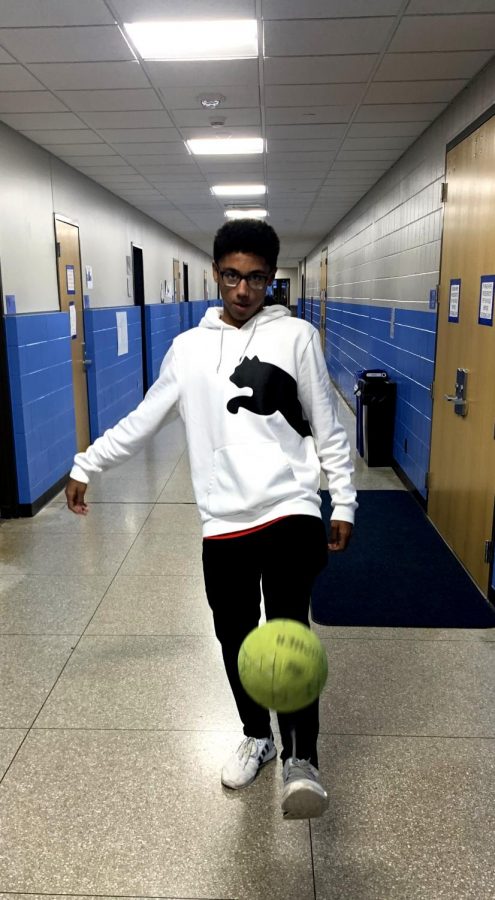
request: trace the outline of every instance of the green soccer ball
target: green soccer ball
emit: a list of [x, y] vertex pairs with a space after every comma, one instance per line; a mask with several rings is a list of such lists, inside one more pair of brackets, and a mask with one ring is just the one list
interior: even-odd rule
[[258, 627], [249, 633], [241, 645], [238, 657], [238, 668], [241, 682], [247, 694], [261, 706], [284, 713], [297, 711], [311, 704], [320, 694], [326, 682], [328, 671], [326, 653], [317, 635], [306, 626], [292, 619], [274, 619]]

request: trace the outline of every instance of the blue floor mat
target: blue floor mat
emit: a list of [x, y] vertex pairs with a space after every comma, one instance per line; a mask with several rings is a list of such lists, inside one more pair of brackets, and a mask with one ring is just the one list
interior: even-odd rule
[[[311, 605], [314, 622], [325, 625], [374, 627], [459, 628], [495, 628], [495, 610], [483, 597], [432, 525], [412, 495], [406, 491], [369, 490], [358, 492], [359, 507], [352, 541], [344, 553], [330, 553], [327, 567], [318, 577], [313, 589]], [[326, 524], [331, 512], [329, 495], [326, 491], [322, 493], [322, 514]]]

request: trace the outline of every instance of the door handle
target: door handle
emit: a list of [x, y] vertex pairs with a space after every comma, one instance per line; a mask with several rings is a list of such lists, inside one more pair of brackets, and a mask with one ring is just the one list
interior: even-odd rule
[[464, 417], [467, 415], [468, 402], [466, 398], [467, 381], [468, 375], [468, 370], [463, 368], [457, 368], [455, 387], [456, 393], [453, 395], [445, 394], [444, 399], [454, 404], [454, 411], [456, 415]]
[[93, 361], [90, 359], [85, 358], [82, 362], [83, 362], [83, 366], [86, 370], [91, 365]]

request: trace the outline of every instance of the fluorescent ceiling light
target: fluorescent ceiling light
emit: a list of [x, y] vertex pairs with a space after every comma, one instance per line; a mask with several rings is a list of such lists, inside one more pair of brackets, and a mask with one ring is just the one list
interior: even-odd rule
[[131, 41], [144, 59], [165, 60], [211, 60], [252, 58], [258, 56], [257, 20], [233, 19], [234, 20], [184, 21], [163, 21], [124, 23], [124, 27]]
[[262, 138], [206, 138], [204, 139], [192, 139], [185, 142], [189, 150], [196, 155], [204, 155], [257, 154], [262, 153], [264, 148], [264, 143]]
[[261, 195], [266, 193], [266, 186], [259, 184], [232, 184], [230, 185], [216, 185], [211, 188], [212, 193], [217, 196], [224, 196], [228, 197], [235, 196], [252, 196]]
[[258, 218], [265, 218], [268, 214], [267, 210], [258, 208], [248, 209], [244, 209], [229, 209], [225, 210], [225, 217], [229, 219]]

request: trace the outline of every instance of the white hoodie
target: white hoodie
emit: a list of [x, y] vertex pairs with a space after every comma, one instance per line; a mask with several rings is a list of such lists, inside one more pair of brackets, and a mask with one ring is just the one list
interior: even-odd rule
[[198, 326], [176, 337], [164, 359], [157, 379], [137, 408], [94, 442], [87, 451], [76, 455], [70, 477], [87, 484], [91, 472], [98, 472], [131, 458], [159, 428], [175, 403], [185, 424], [193, 485], [205, 537], [247, 529], [286, 515], [303, 514], [320, 517], [320, 468], [327, 476], [333, 509], [332, 518], [353, 523], [356, 493], [351, 483], [352, 467], [347, 437], [335, 414], [328, 374], [317, 331], [310, 323], [291, 317], [287, 308], [277, 305], [264, 308], [239, 328], [223, 323], [221, 307], [210, 307]]

